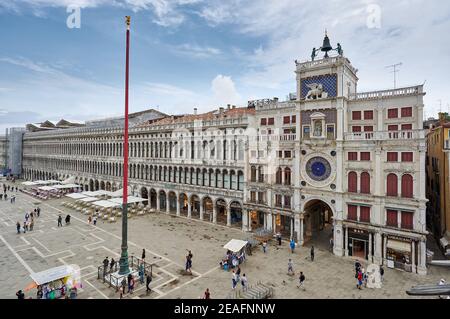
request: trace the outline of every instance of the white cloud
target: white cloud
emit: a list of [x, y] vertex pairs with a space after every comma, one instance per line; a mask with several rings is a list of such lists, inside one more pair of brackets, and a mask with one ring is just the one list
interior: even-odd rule
[[242, 99], [235, 87], [235, 85], [231, 77], [218, 74], [213, 80], [211, 84], [211, 88], [213, 93], [213, 101], [220, 105], [231, 104], [238, 104], [242, 103]]
[[218, 56], [222, 54], [221, 50], [213, 47], [207, 46], [201, 46], [194, 44], [189, 44], [188, 43], [179, 45], [173, 47], [173, 51], [175, 54], [179, 54], [195, 58], [208, 58]]

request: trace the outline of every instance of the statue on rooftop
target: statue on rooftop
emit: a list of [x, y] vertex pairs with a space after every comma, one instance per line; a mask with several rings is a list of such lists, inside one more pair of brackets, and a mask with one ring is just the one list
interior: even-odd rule
[[311, 56], [312, 61], [314, 61], [317, 54], [316, 50], [317, 52], [316, 48], [313, 48]]
[[340, 43], [337, 43], [337, 47], [336, 50], [340, 56], [343, 56], [343, 51], [341, 46]]

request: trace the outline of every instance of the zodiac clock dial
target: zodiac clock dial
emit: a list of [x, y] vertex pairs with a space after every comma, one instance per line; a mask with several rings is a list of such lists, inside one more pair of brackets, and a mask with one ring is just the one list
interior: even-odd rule
[[325, 158], [321, 157], [312, 157], [306, 164], [306, 171], [309, 177], [315, 181], [323, 181], [330, 177], [331, 173], [331, 166], [329, 162]]

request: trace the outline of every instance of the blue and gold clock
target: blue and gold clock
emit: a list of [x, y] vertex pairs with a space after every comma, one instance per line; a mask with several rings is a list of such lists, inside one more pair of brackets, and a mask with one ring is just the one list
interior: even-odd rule
[[329, 178], [331, 174], [331, 166], [328, 160], [322, 157], [318, 156], [312, 158], [307, 161], [305, 169], [306, 169], [306, 172], [311, 179], [315, 181], [323, 181]]

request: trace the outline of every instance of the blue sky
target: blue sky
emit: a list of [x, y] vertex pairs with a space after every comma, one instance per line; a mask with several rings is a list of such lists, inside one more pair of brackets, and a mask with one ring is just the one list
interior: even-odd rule
[[[401, 0], [397, 1], [330, 1], [190, 0], [0, 0], [0, 37], [2, 41], [0, 53], [0, 129], [48, 119], [57, 120], [64, 118], [75, 120], [85, 120], [121, 114], [123, 109], [125, 38], [124, 15], [132, 15], [130, 110], [139, 111], [152, 107], [168, 113], [187, 113], [197, 106], [201, 112], [231, 103], [244, 106], [249, 99], [278, 96], [282, 99], [290, 92], [295, 92], [294, 59], [305, 60], [310, 57], [312, 47], [320, 46], [326, 28], [333, 45], [341, 42], [345, 54], [359, 70], [359, 91], [393, 88], [392, 74], [384, 66], [403, 61], [398, 78], [399, 87], [426, 82], [426, 116], [431, 116], [440, 110], [438, 100], [442, 100], [442, 110], [449, 111], [450, 105], [450, 48], [446, 40], [450, 31], [450, 4], [446, 1]], [[81, 7], [81, 28], [68, 29], [66, 22], [69, 15], [65, 9], [72, 4]]]

